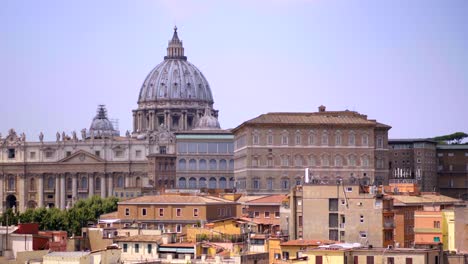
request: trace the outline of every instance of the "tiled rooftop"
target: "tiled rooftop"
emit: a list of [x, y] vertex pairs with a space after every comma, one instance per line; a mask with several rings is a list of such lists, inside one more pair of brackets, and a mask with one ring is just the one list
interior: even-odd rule
[[165, 194], [163, 195], [143, 196], [123, 201], [117, 204], [138, 204], [142, 203], [149, 204], [147, 203], [154, 204], [215, 204], [234, 203], [234, 202], [224, 199], [218, 197], [210, 196], [181, 195], [176, 194], [172, 195]]
[[261, 204], [276, 204], [281, 205], [281, 204], [287, 197], [287, 195], [269, 195], [271, 196], [267, 196], [247, 201], [245, 203], [250, 205]]

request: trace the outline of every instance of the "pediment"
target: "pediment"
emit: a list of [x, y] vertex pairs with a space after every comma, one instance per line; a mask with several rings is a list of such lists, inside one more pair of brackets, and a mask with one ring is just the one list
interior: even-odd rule
[[57, 162], [62, 163], [100, 163], [105, 161], [101, 158], [88, 152], [81, 150], [80, 150], [63, 159]]

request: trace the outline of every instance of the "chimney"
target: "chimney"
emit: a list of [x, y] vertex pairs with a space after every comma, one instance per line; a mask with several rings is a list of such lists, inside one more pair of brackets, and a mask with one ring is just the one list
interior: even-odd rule
[[323, 105], [322, 105], [318, 107], [320, 113], [321, 112], [325, 112], [326, 111], [326, 107]]

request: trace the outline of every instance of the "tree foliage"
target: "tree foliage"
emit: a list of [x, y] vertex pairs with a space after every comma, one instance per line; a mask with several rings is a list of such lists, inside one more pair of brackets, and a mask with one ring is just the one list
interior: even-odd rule
[[39, 230], [66, 230], [70, 236], [71, 234], [81, 235], [81, 227], [85, 226], [90, 222], [96, 222], [100, 215], [112, 212], [117, 210], [117, 206], [118, 198], [113, 197], [103, 198], [96, 196], [91, 197], [91, 198], [80, 200], [72, 207], [67, 210], [61, 210], [57, 208], [52, 208], [48, 209], [44, 208], [28, 209], [22, 213], [15, 212], [11, 209], [6, 210], [0, 217], [0, 220], [3, 225], [7, 224], [6, 219], [8, 218], [8, 225], [14, 225], [18, 223], [39, 223]]
[[461, 144], [463, 140], [464, 139], [468, 137], [468, 134], [467, 134], [463, 132], [455, 132], [455, 133], [447, 135], [440, 136], [432, 138], [432, 140], [439, 142], [441, 142], [447, 144]]

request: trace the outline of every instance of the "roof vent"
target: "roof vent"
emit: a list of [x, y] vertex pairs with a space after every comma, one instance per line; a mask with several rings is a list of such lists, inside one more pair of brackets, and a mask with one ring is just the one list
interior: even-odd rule
[[322, 105], [318, 107], [320, 113], [321, 112], [325, 112], [326, 111], [326, 107], [323, 105]]

